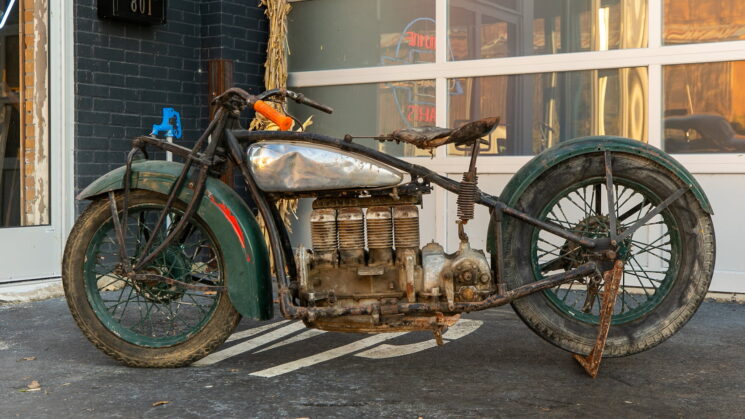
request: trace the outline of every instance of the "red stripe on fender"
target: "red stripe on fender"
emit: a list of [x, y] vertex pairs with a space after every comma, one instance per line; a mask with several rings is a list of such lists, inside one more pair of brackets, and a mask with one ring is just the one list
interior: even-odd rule
[[218, 203], [214, 197], [211, 193], [208, 198], [219, 208], [219, 210], [223, 213], [225, 217], [230, 223], [232, 227], [239, 239], [244, 250], [246, 248], [244, 235], [236, 217], [235, 217], [230, 209], [224, 204]]

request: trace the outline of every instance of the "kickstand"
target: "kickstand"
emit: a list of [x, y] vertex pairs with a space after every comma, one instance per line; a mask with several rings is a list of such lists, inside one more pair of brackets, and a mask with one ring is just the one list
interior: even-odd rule
[[600, 308], [600, 318], [597, 339], [593, 348], [588, 356], [584, 356], [579, 354], [574, 354], [573, 356], [591, 377], [595, 378], [598, 373], [610, 326], [612, 316], [621, 280], [623, 274], [624, 262], [619, 259], [615, 261], [613, 269], [604, 273], [604, 289], [601, 293], [602, 300], [602, 304]]

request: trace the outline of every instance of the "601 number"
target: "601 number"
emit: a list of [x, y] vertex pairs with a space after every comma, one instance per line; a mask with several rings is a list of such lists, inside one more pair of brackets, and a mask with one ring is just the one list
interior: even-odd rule
[[152, 0], [132, 0], [130, 4], [130, 8], [132, 12], [144, 15], [152, 16]]

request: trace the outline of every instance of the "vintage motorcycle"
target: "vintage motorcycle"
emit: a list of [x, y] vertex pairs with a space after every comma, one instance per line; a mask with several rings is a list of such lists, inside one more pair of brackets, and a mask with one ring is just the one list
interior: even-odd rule
[[[183, 367], [209, 354], [225, 341], [243, 316], [264, 320], [273, 318], [275, 300], [284, 319], [302, 319], [308, 327], [334, 331], [374, 333], [431, 329], [440, 343], [442, 332], [466, 313], [511, 303], [521, 319], [542, 338], [572, 353], [592, 377], [597, 374], [601, 356], [625, 356], [649, 349], [673, 335], [690, 319], [703, 300], [712, 277], [715, 254], [712, 209], [700, 185], [676, 160], [659, 150], [638, 141], [608, 137], [590, 137], [567, 141], [538, 155], [517, 172], [498, 198], [478, 189], [476, 164], [482, 139], [498, 125], [496, 117], [471, 122], [455, 130], [431, 127], [396, 130], [375, 140], [404, 142], [428, 150], [450, 143], [470, 148], [470, 165], [460, 182], [356, 143], [350, 134], [341, 139], [290, 129], [294, 119], [275, 110], [266, 102], [292, 100], [331, 114], [332, 109], [289, 90], [271, 90], [256, 96], [234, 87], [215, 99], [218, 112], [192, 150], [148, 135], [135, 139], [125, 165], [103, 176], [82, 191], [77, 198], [93, 201], [79, 218], [68, 239], [63, 262], [63, 282], [69, 307], [81, 330], [98, 348], [126, 365], [144, 367]], [[419, 206], [434, 184], [457, 195], [458, 250], [450, 255], [435, 241], [421, 247]], [[281, 198], [314, 197], [310, 219], [311, 247], [297, 246], [295, 252], [275, 204]], [[488, 255], [471, 248], [464, 226], [473, 218], [476, 203], [489, 208]], [[239, 114], [249, 106], [278, 124], [280, 131], [248, 131], [240, 127]], [[250, 196], [250, 205], [219, 178], [229, 161], [240, 170]], [[183, 163], [148, 160], [147, 147], [166, 150], [183, 159]], [[252, 207], [260, 214], [268, 232], [269, 252]], [[274, 301], [269, 258], [273, 260], [277, 287]]]

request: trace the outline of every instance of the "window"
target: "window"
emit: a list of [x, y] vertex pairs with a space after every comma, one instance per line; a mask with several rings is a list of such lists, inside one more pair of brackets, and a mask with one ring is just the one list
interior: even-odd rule
[[293, 8], [288, 19], [288, 40], [291, 53], [289, 57], [289, 71], [300, 71], [409, 64], [435, 62], [435, 0], [315, 0], [293, 2]]
[[606, 0], [600, 1], [578, 0], [541, 0], [516, 2], [467, 0], [450, 0], [448, 28], [452, 59], [457, 60], [548, 54], [630, 48], [647, 47], [646, 0]]
[[664, 0], [664, 29], [663, 38], [666, 45], [712, 42], [740, 40], [745, 40], [745, 3], [741, 0]]
[[[302, 121], [313, 114], [312, 130], [336, 137], [342, 137], [348, 133], [357, 136], [373, 136], [390, 133], [396, 129], [436, 125], [435, 90], [434, 80], [413, 81], [321, 87], [299, 89], [305, 95], [334, 108], [334, 115], [321, 114], [301, 105], [294, 106], [292, 111]], [[412, 157], [417, 156], [430, 156], [429, 152], [424, 152], [409, 144], [387, 142], [382, 143], [372, 139], [358, 139], [358, 143], [398, 156]]]
[[[490, 145], [483, 147], [479, 154], [490, 155], [534, 155], [565, 140], [592, 135], [617, 135], [647, 141], [647, 68], [631, 68], [561, 72], [454, 79], [449, 82], [449, 126], [458, 126], [468, 121], [490, 116], [500, 116], [502, 121], [490, 138]], [[459, 149], [452, 146], [448, 153], [456, 155], [468, 154], [467, 148]]]
[[690, 153], [745, 152], [745, 61], [674, 65], [664, 67], [664, 149], [672, 153]]

